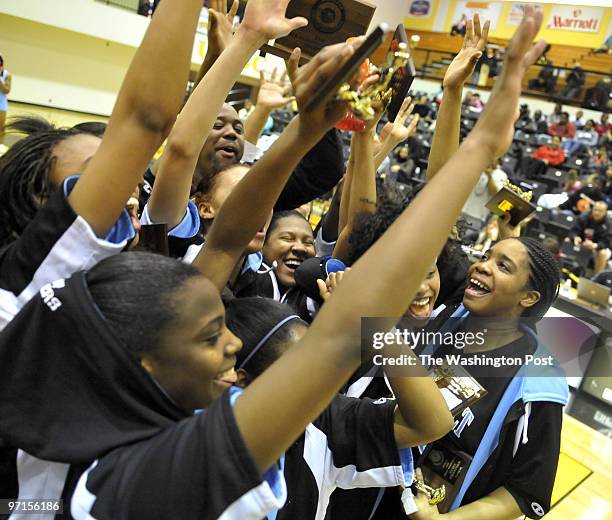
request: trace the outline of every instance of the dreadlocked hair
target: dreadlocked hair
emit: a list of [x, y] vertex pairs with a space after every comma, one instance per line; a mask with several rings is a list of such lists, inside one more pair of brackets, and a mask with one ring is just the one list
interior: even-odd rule
[[39, 209], [42, 202], [56, 189], [49, 181], [49, 175], [55, 160], [53, 153], [55, 146], [66, 139], [80, 133], [78, 130], [58, 128], [37, 118], [20, 118], [10, 123], [9, 130], [28, 135], [17, 142], [0, 158], [0, 246], [3, 246], [19, 238], [25, 228], [32, 220]]
[[402, 193], [392, 185], [384, 184], [380, 187], [377, 203], [377, 208], [375, 214], [361, 216], [356, 219], [354, 227], [349, 238], [349, 244], [351, 249], [349, 263], [351, 265], [357, 261], [386, 231], [400, 215], [415, 196], [415, 190], [407, 189]]
[[534, 305], [525, 310], [523, 314], [524, 317], [531, 318], [534, 323], [541, 319], [556, 299], [559, 291], [560, 278], [559, 265], [553, 255], [538, 241], [529, 237], [519, 237], [515, 239], [521, 242], [526, 248], [528, 253], [530, 266], [529, 281], [528, 283], [530, 288], [540, 293], [540, 300]]

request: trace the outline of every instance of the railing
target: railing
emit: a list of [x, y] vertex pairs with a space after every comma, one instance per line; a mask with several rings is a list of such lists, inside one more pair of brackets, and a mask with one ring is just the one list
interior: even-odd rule
[[[610, 82], [612, 82], [612, 74], [599, 71], [584, 69], [585, 77], [584, 85], [580, 91], [571, 97], [565, 96], [567, 84], [566, 79], [573, 69], [566, 67], [552, 66], [551, 70], [553, 74], [547, 82], [537, 82], [544, 65], [536, 64], [529, 68], [523, 82], [523, 93], [532, 96], [545, 98], [552, 101], [584, 106], [592, 109], [611, 111], [612, 103], [610, 95]], [[430, 49], [417, 48], [412, 51], [413, 57], [417, 71], [417, 77], [441, 81], [448, 65], [454, 57], [455, 53]], [[495, 78], [487, 78], [480, 84], [468, 81], [469, 85], [480, 88], [489, 89], [494, 85]], [[498, 75], [501, 70], [502, 62], [498, 60]]]

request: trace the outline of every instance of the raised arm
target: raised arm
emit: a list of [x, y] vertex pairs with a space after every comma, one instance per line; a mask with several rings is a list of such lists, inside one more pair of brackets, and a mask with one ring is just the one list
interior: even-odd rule
[[374, 162], [373, 145], [376, 129], [376, 124], [382, 113], [382, 108], [380, 114], [371, 121], [362, 132], [355, 132], [352, 141], [354, 148], [354, 161], [353, 170], [350, 182], [350, 187], [344, 198], [348, 195], [348, 208], [346, 212], [346, 224], [340, 232], [336, 246], [333, 252], [333, 257], [341, 260], [346, 263], [350, 256], [349, 238], [354, 226], [355, 221], [362, 215], [371, 215], [375, 213], [377, 197], [376, 190], [376, 172]]
[[208, 37], [206, 54], [196, 77], [195, 86], [197, 86], [230, 42], [232, 36], [233, 22], [239, 7], [239, 0], [234, 0], [228, 13], [226, 0], [209, 0], [208, 23], [207, 37]]
[[[528, 65], [534, 62], [543, 49], [543, 42], [529, 50], [541, 23], [541, 13], [535, 14], [533, 8], [528, 8], [526, 17], [508, 46], [505, 65], [485, 110], [472, 133], [434, 179], [428, 184], [380, 239], [359, 259], [334, 296], [322, 308], [304, 338], [250, 385], [234, 406], [237, 424], [256, 463], [263, 470], [271, 466], [278, 456], [303, 432], [306, 425], [319, 415], [360, 362], [360, 322], [362, 316], [399, 316], [417, 292], [420, 283], [447, 239], [448, 233], [482, 171], [491, 160], [505, 151], [511, 142], [517, 104], [521, 90], [521, 81]], [[445, 204], [440, 207], [439, 198], [444, 198]]]
[[0, 80], [0, 90], [1, 90], [3, 94], [8, 95], [10, 92], [12, 84], [12, 78], [11, 74], [7, 72], [5, 81]]
[[470, 77], [478, 60], [481, 56], [487, 41], [490, 22], [486, 21], [481, 31], [479, 14], [475, 14], [473, 20], [468, 21], [462, 49], [453, 60], [446, 71], [443, 83], [443, 98], [439, 109], [430, 152], [426, 179], [430, 180], [441, 168], [459, 147], [461, 112], [461, 99], [464, 82]]
[[415, 133], [419, 120], [418, 113], [412, 118], [407, 127], [405, 124], [407, 119], [413, 111], [414, 107], [409, 96], [404, 101], [393, 123], [389, 122], [382, 129], [380, 135], [380, 145], [377, 151], [375, 151], [375, 169], [377, 170], [388, 155], [400, 144], [405, 141]]
[[260, 84], [256, 103], [253, 110], [246, 119], [245, 124], [245, 140], [256, 145], [262, 133], [269, 116], [276, 109], [284, 106], [295, 99], [289, 95], [290, 88], [285, 81], [288, 74], [284, 71], [278, 79], [276, 67], [271, 74], [269, 80], [266, 80], [264, 71], [260, 71]]
[[201, 0], [162, 0], [134, 57], [124, 80], [99, 150], [88, 164], [68, 199], [75, 212], [85, 219], [99, 237], [104, 237], [111, 229], [138, 183], [155, 152], [172, 127], [184, 96], [187, 81], [194, 35], [201, 6]]
[[176, 122], [169, 137], [164, 154], [161, 159], [154, 188], [149, 201], [149, 215], [154, 222], [166, 222], [171, 227], [177, 225], [184, 216], [186, 204], [189, 198], [193, 173], [204, 142], [210, 132], [230, 89], [253, 54], [267, 39], [279, 37], [306, 23], [304, 19], [285, 20], [284, 15], [288, 0], [256, 0], [251, 2], [245, 12], [243, 22], [227, 47], [195, 89]]
[[[336, 115], [344, 113], [344, 105], [335, 104], [329, 113], [318, 114], [319, 119], [296, 117], [286, 128], [279, 138], [234, 189], [229, 195], [216, 218], [207, 236], [206, 244], [193, 263], [220, 291], [224, 288], [238, 260], [249, 242], [260, 228], [264, 226], [289, 176], [301, 159], [332, 125], [337, 120]], [[296, 85], [296, 98], [305, 100], [330, 71], [347, 59], [353, 52], [356, 43], [329, 47], [320, 52], [307, 66], [301, 68]]]

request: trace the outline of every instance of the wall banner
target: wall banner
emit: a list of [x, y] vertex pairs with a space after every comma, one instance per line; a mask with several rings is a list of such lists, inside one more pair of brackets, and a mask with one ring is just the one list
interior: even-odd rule
[[516, 26], [520, 25], [523, 18], [524, 11], [528, 5], [540, 11], [544, 8], [542, 4], [530, 4], [512, 4], [508, 17], [507, 21], [508, 25], [512, 25]]
[[604, 14], [604, 8], [569, 6], [563, 6], [555, 5], [552, 8], [548, 24], [548, 29], [597, 33], [600, 31], [600, 27]]

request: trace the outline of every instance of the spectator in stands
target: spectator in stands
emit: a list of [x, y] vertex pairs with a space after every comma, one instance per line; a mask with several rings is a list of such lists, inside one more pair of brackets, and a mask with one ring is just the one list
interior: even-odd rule
[[595, 124], [595, 131], [601, 136], [607, 132], [612, 129], [612, 123], [609, 122], [609, 115], [606, 113], [602, 113], [600, 120], [600, 122]]
[[4, 67], [4, 63], [2, 55], [0, 55], [0, 147], [2, 147], [4, 140], [5, 125], [8, 106], [7, 95], [10, 93], [12, 81], [12, 76]]
[[607, 37], [607, 38], [604, 42], [602, 46], [602, 47], [593, 50], [594, 53], [605, 53], [612, 54], [612, 34]]
[[568, 171], [568, 177], [565, 185], [563, 189], [566, 193], [571, 194], [578, 190], [582, 187], [582, 183], [578, 179], [578, 172], [575, 168]]
[[481, 99], [479, 93], [474, 93], [469, 101], [469, 108], [475, 111], [482, 111], [484, 108], [484, 103]]
[[594, 260], [594, 269], [595, 273], [599, 273], [605, 269], [610, 258], [610, 234], [612, 227], [607, 215], [608, 205], [603, 201], [598, 201], [593, 206], [591, 211], [582, 215], [576, 219], [567, 239], [573, 241], [574, 245], [593, 250]]
[[558, 136], [564, 138], [573, 138], [576, 133], [576, 128], [569, 120], [569, 113], [565, 112], [562, 112], [558, 122], [554, 122], [550, 125], [548, 129], [548, 133], [552, 136]]
[[608, 166], [609, 162], [606, 147], [601, 146], [594, 152], [592, 148], [589, 149], [589, 168], [601, 174], [603, 174]]
[[560, 166], [565, 160], [565, 154], [561, 146], [561, 139], [557, 136], [553, 136], [551, 143], [541, 146], [529, 157], [525, 161], [523, 167], [525, 175], [529, 178], [534, 178], [545, 173], [548, 166]]
[[569, 74], [564, 89], [560, 92], [560, 96], [567, 99], [574, 99], [578, 97], [584, 88], [585, 80], [585, 73], [578, 62], [575, 62], [572, 70]]
[[562, 113], [563, 113], [563, 107], [561, 103], [556, 103], [554, 107], [553, 112], [552, 114], [548, 116], [548, 120], [550, 124], [557, 123], [560, 121]]
[[579, 129], [585, 126], [584, 113], [582, 110], [577, 110], [575, 116], [571, 120], [577, 129]]
[[555, 69], [549, 59], [545, 59], [543, 66], [541, 67], [537, 78], [528, 81], [528, 88], [531, 90], [542, 90], [548, 94], [553, 94], [556, 82]]
[[450, 34], [451, 36], [458, 35], [463, 36], [466, 34], [467, 24], [468, 19], [466, 14], [462, 14], [460, 20], [457, 21], [452, 25]]
[[488, 200], [500, 190], [503, 186], [503, 182], [508, 179], [507, 175], [500, 167], [498, 162], [489, 166], [481, 176], [477, 184], [467, 200], [462, 210], [462, 214], [478, 220], [484, 225], [491, 212], [485, 206]]
[[489, 78], [495, 78], [498, 74], [498, 64], [494, 49], [491, 47], [487, 47], [486, 52], [481, 56], [476, 65], [472, 78], [471, 83], [481, 86], [486, 86]]
[[536, 110], [534, 113], [533, 120], [528, 124], [523, 127], [523, 131], [535, 133], [543, 134], [547, 133], [548, 129], [548, 125], [546, 119], [544, 118], [541, 110]]
[[589, 149], [589, 148], [597, 145], [599, 137], [597, 133], [594, 129], [595, 120], [589, 119], [582, 130], [577, 130], [574, 138], [568, 139], [563, 142], [563, 148], [567, 155], [574, 155]]
[[433, 110], [429, 101], [426, 95], [421, 95], [415, 105], [413, 112], [419, 115], [421, 119], [428, 122], [432, 121]]
[[606, 201], [610, 207], [612, 203], [612, 165], [608, 165], [604, 181], [604, 186], [602, 192]]
[[568, 200], [560, 205], [559, 204], [559, 209], [569, 211], [576, 215], [579, 215], [588, 211], [589, 211], [595, 202], [603, 200], [603, 180], [596, 174], [589, 177], [583, 187], [571, 194]]
[[604, 77], [597, 82], [594, 86], [587, 90], [583, 107], [592, 108], [598, 110], [606, 110], [610, 101], [610, 97], [612, 90], [612, 80], [608, 77]]

